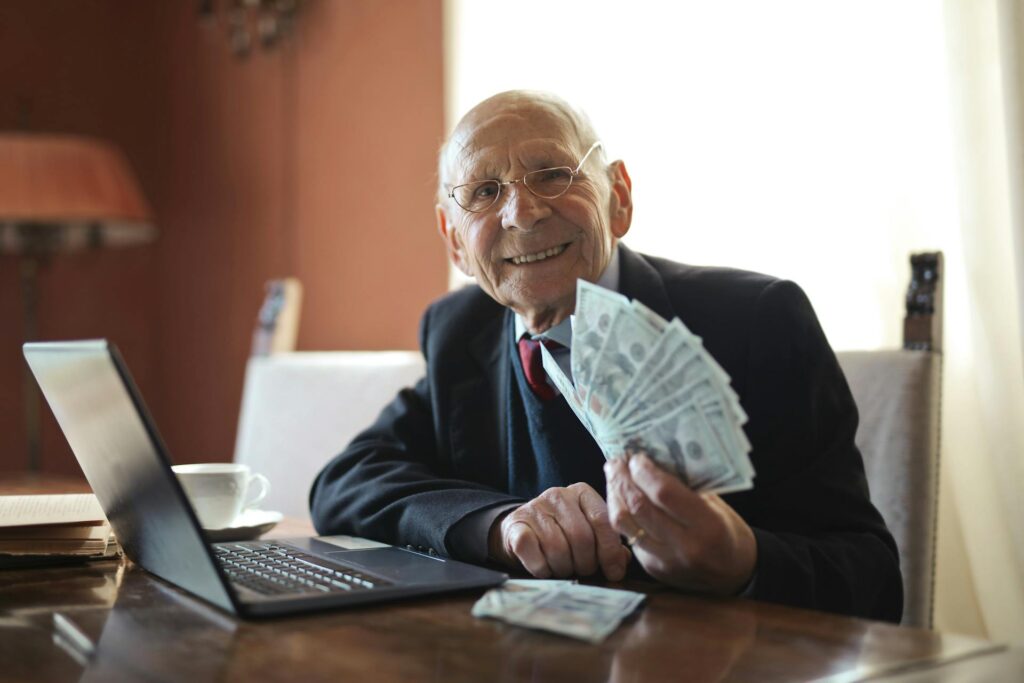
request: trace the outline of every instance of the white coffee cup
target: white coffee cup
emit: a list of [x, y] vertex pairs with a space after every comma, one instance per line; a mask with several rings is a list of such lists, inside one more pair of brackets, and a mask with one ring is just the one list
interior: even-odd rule
[[[265, 498], [270, 489], [270, 483], [265, 476], [251, 472], [247, 465], [232, 463], [200, 463], [180, 465], [172, 467], [203, 527], [207, 529], [220, 529], [230, 527], [244, 510], [254, 507]], [[258, 484], [258, 491], [255, 496], [250, 496], [250, 488], [254, 482]]]

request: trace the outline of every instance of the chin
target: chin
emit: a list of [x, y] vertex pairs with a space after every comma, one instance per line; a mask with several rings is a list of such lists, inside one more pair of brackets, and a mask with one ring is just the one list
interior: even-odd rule
[[569, 286], [563, 284], [557, 287], [525, 287], [518, 290], [515, 295], [508, 299], [511, 303], [511, 307], [520, 312], [533, 311], [537, 312], [567, 309], [570, 313], [574, 307], [576, 284], [575, 278]]

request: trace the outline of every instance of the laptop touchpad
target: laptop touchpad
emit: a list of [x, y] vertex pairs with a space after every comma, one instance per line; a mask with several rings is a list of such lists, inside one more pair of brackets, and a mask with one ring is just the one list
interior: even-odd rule
[[[376, 548], [382, 548], [391, 547], [386, 544], [363, 538], [344, 535], [335, 535], [333, 536], [322, 536], [316, 537], [316, 541], [333, 545], [345, 550], [362, 550]], [[315, 548], [320, 552], [331, 552], [331, 549], [322, 547]]]
[[368, 572], [406, 584], [439, 583], [456, 582], [467, 578], [480, 570], [474, 567], [455, 562], [447, 562], [440, 558], [432, 558], [393, 547], [370, 549], [358, 552], [350, 551], [327, 552], [323, 554], [327, 557]]

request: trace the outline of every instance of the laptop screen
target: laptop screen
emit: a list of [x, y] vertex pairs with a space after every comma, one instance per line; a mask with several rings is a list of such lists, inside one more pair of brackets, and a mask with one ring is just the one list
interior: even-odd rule
[[24, 344], [24, 355], [71, 448], [128, 557], [147, 570], [232, 612], [232, 601], [204, 539], [197, 520], [170, 467], [170, 458], [117, 349], [105, 340], [91, 341], [32, 343]]

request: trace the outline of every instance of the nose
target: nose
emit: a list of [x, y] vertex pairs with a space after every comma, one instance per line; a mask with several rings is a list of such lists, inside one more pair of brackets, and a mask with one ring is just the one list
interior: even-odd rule
[[536, 229], [536, 224], [551, 215], [552, 211], [547, 201], [540, 198], [533, 194], [522, 182], [507, 185], [504, 189], [503, 202], [499, 210], [503, 229], [508, 230], [516, 229], [527, 232]]

